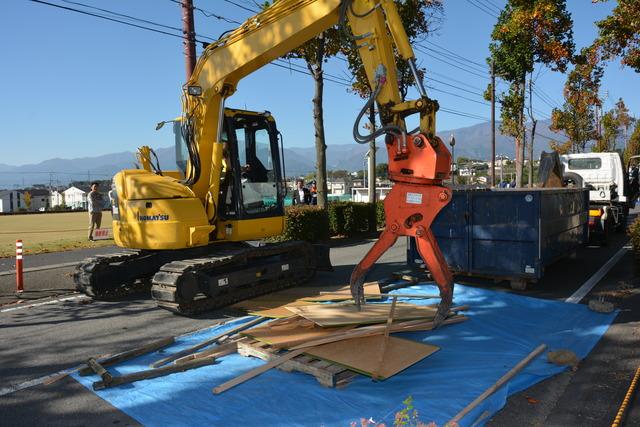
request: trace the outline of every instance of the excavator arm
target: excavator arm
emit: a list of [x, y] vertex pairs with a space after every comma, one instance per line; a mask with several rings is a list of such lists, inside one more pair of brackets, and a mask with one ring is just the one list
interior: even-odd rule
[[[384, 136], [389, 156], [389, 177], [396, 183], [385, 201], [386, 227], [378, 241], [355, 268], [351, 277], [352, 292], [358, 305], [365, 302], [361, 287], [366, 274], [380, 256], [401, 236], [416, 237], [418, 248], [439, 287], [442, 298], [436, 322], [444, 319], [452, 300], [453, 284], [452, 277], [430, 227], [435, 216], [451, 200], [451, 191], [442, 184], [449, 175], [451, 158], [446, 146], [435, 134], [435, 115], [438, 108], [437, 102], [428, 98], [416, 71], [414, 54], [393, 0], [280, 0], [207, 48], [198, 61], [192, 76], [183, 89], [183, 106], [182, 129], [190, 154], [185, 182], [204, 204], [210, 221], [214, 223], [223, 160], [222, 125], [225, 100], [235, 92], [241, 79], [337, 24], [341, 26], [346, 37], [350, 37], [362, 60], [373, 93], [356, 119], [353, 130], [357, 142], [366, 143], [374, 138]], [[397, 83], [394, 47], [402, 59], [408, 62], [413, 71], [420, 97], [414, 100], [402, 101]], [[370, 135], [361, 135], [359, 121], [374, 102], [378, 105], [382, 127]], [[407, 132], [405, 118], [412, 114], [420, 114], [420, 128]]]

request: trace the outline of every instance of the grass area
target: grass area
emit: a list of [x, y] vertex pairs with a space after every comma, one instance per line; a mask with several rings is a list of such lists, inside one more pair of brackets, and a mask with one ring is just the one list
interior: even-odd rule
[[[15, 242], [18, 238], [23, 241], [25, 254], [32, 254], [90, 247], [113, 245], [113, 240], [87, 241], [89, 222], [89, 214], [85, 212], [67, 212], [61, 213], [22, 215], [14, 215], [0, 216], [0, 257], [15, 256]], [[102, 218], [102, 227], [110, 229], [112, 219], [110, 211], [104, 211]]]

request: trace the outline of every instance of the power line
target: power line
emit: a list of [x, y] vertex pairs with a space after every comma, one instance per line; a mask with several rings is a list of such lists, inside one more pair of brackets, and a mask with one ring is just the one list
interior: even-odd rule
[[481, 3], [477, 3], [472, 0], [466, 0], [467, 2], [480, 10], [486, 14], [494, 18], [498, 18], [498, 16], [493, 13], [488, 7]]
[[480, 67], [484, 70], [488, 69], [487, 65], [479, 62], [474, 61], [468, 58], [454, 52], [429, 40], [423, 40], [422, 42], [430, 45], [435, 48], [439, 49], [457, 57], [463, 60], [474, 64]]
[[432, 74], [436, 75], [450, 81], [453, 81], [457, 83], [468, 87], [477, 91], [483, 92], [485, 90], [469, 84], [460, 80], [455, 79], [444, 74], [436, 72], [432, 70], [427, 70], [427, 75]]
[[[211, 17], [230, 23], [240, 25], [242, 25], [242, 22], [227, 18], [223, 16], [219, 15], [215, 13], [198, 7], [192, 6], [192, 9], [198, 11], [206, 17], [211, 18]], [[182, 1], [178, 0], [168, 0], [174, 3], [178, 4], [184, 7], [185, 5]]]
[[[29, 0], [29, 1], [61, 9], [95, 17], [106, 20], [150, 31], [182, 39], [184, 39], [184, 36], [144, 26], [112, 18], [106, 16], [93, 13], [65, 6], [47, 2], [42, 0]], [[162, 24], [153, 24], [159, 26]]]
[[67, 0], [58, 0], [65, 3], [83, 7], [108, 13], [112, 15], [121, 17], [136, 21], [145, 23], [156, 26], [181, 32], [182, 30], [181, 28], [175, 27], [154, 22], [124, 14], [108, 10], [78, 2]]
[[476, 0], [488, 9], [493, 12], [497, 14], [501, 14], [502, 8], [498, 7], [493, 1], [489, 0], [483, 0], [485, 1], [480, 0]]
[[231, 0], [222, 0], [225, 1], [227, 3], [237, 6], [237, 7], [250, 12], [254, 13], [255, 14], [260, 12], [237, 3]]
[[[482, 73], [489, 71], [486, 67], [479, 67], [475, 65], [468, 63], [471, 62], [465, 59], [460, 59], [454, 55], [438, 51], [432, 48], [426, 46], [418, 45], [421, 48], [429, 51], [433, 55], [438, 55], [439, 57], [443, 57], [447, 59], [455, 62], [466, 68], [470, 69], [470, 70]], [[426, 52], [422, 53], [430, 54]]]
[[479, 72], [473, 71], [463, 68], [460, 66], [452, 63], [446, 60], [440, 58], [436, 56], [432, 56], [428, 53], [422, 50], [417, 45], [413, 47], [420, 52], [426, 55], [430, 55], [431, 58], [448, 65], [457, 69], [468, 73], [482, 78], [489, 79], [489, 77], [485, 75], [480, 74]]

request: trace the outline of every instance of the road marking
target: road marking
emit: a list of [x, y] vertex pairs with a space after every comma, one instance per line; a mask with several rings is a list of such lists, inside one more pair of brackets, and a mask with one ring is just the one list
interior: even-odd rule
[[[81, 263], [79, 262], [67, 262], [69, 263], [64, 263], [48, 265], [36, 267], [27, 268], [23, 269], [23, 273], [31, 272], [47, 270], [68, 267], [75, 266]], [[17, 272], [14, 270], [10, 270], [8, 271], [4, 271], [0, 272], [0, 276], [13, 275]]]
[[579, 303], [591, 290], [618, 262], [626, 253], [630, 248], [631, 246], [625, 245], [617, 252], [591, 277], [577, 290], [569, 297], [564, 301], [568, 303]]
[[38, 385], [42, 384], [48, 381], [61, 376], [67, 375], [81, 369], [85, 365], [78, 365], [76, 367], [64, 370], [59, 371], [55, 373], [31, 380], [26, 381], [18, 384], [3, 388], [0, 388], [0, 396], [3, 396], [9, 394], [28, 388]]
[[68, 301], [83, 298], [90, 298], [85, 295], [74, 295], [74, 296], [49, 300], [44, 302], [22, 305], [15, 307], [8, 308], [0, 310], [0, 313], [10, 312], [13, 311], [31, 308], [46, 305], [54, 304], [60, 302]]

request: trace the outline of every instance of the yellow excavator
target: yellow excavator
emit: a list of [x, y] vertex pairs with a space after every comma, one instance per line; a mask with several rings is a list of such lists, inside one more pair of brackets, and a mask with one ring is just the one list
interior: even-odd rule
[[[301, 242], [256, 245], [248, 242], [278, 235], [283, 231], [285, 187], [282, 152], [275, 121], [269, 112], [261, 113], [225, 108], [225, 102], [238, 88], [241, 79], [337, 24], [361, 57], [373, 92], [354, 123], [354, 138], [361, 144], [383, 135], [390, 156], [389, 175], [396, 183], [390, 203], [386, 203], [387, 227], [378, 242], [356, 268], [351, 278], [352, 292], [358, 304], [363, 303], [362, 284], [364, 277], [376, 260], [401, 234], [417, 236], [419, 248], [440, 288], [442, 299], [439, 315], [443, 318], [451, 302], [452, 278], [430, 230], [431, 220], [450, 198], [450, 191], [441, 184], [449, 175], [450, 154], [435, 133], [436, 101], [429, 99], [418, 77], [413, 53], [393, 0], [280, 0], [203, 50], [189, 81], [183, 86], [183, 115], [174, 123], [179, 171], [162, 171], [151, 161], [149, 148], [141, 149], [143, 169], [119, 171], [112, 181], [113, 237], [123, 252], [86, 259], [74, 274], [78, 289], [96, 297], [117, 296], [151, 279], [151, 293], [159, 306], [188, 315], [306, 281], [319, 268], [328, 266], [328, 249]], [[413, 70], [420, 98], [403, 102], [398, 89], [394, 48]], [[382, 125], [374, 134], [360, 135], [360, 119], [375, 101], [378, 106]], [[404, 120], [409, 114], [420, 114], [420, 128], [408, 132]]]

